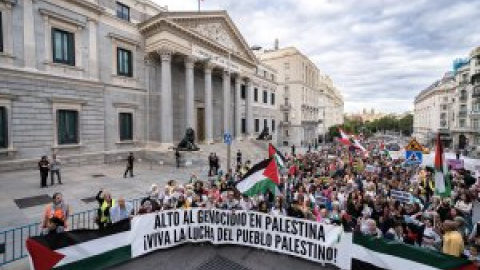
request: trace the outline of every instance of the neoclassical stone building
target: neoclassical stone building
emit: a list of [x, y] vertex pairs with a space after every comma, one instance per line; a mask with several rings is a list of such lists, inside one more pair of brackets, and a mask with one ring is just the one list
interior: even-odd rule
[[276, 118], [278, 107], [275, 97], [277, 93], [276, 71], [260, 62], [255, 56], [244, 38], [225, 11], [191, 12], [170, 12], [148, 0], [0, 0], [0, 167], [31, 164], [42, 155], [49, 155], [54, 151], [66, 159], [75, 158], [87, 162], [103, 162], [108, 154], [142, 148], [167, 149], [180, 141], [187, 127], [193, 127], [200, 142], [207, 143], [219, 142], [225, 132], [232, 133], [236, 139], [252, 138], [266, 126], [275, 135], [279, 122]]

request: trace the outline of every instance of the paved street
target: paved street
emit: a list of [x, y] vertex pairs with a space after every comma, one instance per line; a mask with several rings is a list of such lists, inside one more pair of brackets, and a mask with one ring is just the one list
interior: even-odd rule
[[95, 196], [100, 188], [104, 188], [110, 190], [114, 197], [123, 196], [129, 199], [142, 197], [154, 182], [162, 188], [168, 180], [173, 179], [185, 182], [194, 173], [204, 180], [207, 175], [207, 168], [203, 166], [195, 166], [177, 169], [170, 166], [154, 165], [150, 170], [150, 164], [136, 163], [134, 171], [135, 178], [122, 178], [125, 167], [124, 163], [114, 164], [104, 164], [96, 166], [66, 167], [62, 170], [62, 181], [65, 184], [41, 189], [38, 170], [27, 170], [0, 174], [0, 228], [4, 229], [40, 221], [44, 205], [19, 209], [13, 200], [17, 199], [45, 194], [51, 195], [55, 192], [62, 192], [65, 198], [70, 204], [74, 212], [79, 212], [97, 207], [96, 201], [87, 203], [80, 200], [82, 199]]

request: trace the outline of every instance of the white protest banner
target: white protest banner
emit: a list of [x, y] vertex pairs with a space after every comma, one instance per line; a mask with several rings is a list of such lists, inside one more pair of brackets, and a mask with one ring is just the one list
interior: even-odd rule
[[394, 160], [404, 159], [404, 152], [402, 151], [389, 151], [389, 153], [390, 157]]
[[163, 249], [190, 242], [209, 242], [213, 244], [234, 244], [254, 247], [295, 256], [316, 262], [333, 264], [343, 269], [350, 269], [351, 255], [348, 251], [351, 244], [351, 234], [344, 234], [341, 226], [328, 225], [306, 220], [280, 216], [273, 216], [257, 212], [233, 211], [214, 209], [181, 209], [143, 215], [132, 220], [132, 225], [130, 238], [131, 242], [132, 258], [137, 257], [158, 250]]
[[392, 199], [405, 203], [407, 203], [411, 201], [411, 194], [407, 192], [398, 190], [391, 190], [390, 193]]

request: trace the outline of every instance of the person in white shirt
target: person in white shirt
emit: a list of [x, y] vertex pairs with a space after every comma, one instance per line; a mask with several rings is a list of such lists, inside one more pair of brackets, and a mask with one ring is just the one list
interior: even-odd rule
[[110, 218], [112, 223], [116, 223], [122, 220], [128, 219], [132, 217], [133, 213], [133, 207], [130, 203], [126, 203], [124, 198], [120, 197], [117, 201], [116, 205], [110, 209]]
[[437, 249], [436, 246], [440, 246], [441, 239], [440, 235], [436, 232], [431, 219], [424, 219], [425, 228], [423, 234], [422, 243], [422, 247], [423, 247], [435, 250]]
[[271, 208], [270, 213], [271, 215], [276, 216], [286, 216], [286, 210], [282, 207], [281, 202], [278, 198], [277, 199], [274, 206]]
[[60, 170], [61, 168], [61, 161], [56, 156], [56, 154], [52, 154], [52, 159], [50, 163], [50, 168], [51, 184], [53, 187], [54, 183], [54, 175], [56, 174], [57, 176], [58, 184], [62, 185], [61, 178]]
[[244, 195], [240, 201], [240, 208], [243, 210], [248, 211], [252, 209], [253, 208], [253, 204], [249, 197], [245, 195]]

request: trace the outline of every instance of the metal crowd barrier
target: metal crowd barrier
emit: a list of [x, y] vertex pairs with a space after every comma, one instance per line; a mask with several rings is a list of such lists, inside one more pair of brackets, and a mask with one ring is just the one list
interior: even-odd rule
[[[42, 231], [40, 222], [30, 224], [0, 231], [0, 268], [5, 265], [28, 256], [25, 243], [28, 238], [40, 235]], [[97, 214], [97, 208], [81, 212], [75, 213], [69, 216], [68, 223], [69, 230], [80, 229], [97, 229], [97, 225], [95, 222], [95, 218]], [[141, 199], [134, 199], [127, 201], [132, 204], [136, 212], [139, 208]]]

